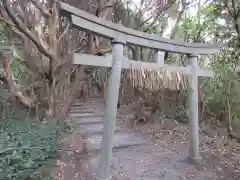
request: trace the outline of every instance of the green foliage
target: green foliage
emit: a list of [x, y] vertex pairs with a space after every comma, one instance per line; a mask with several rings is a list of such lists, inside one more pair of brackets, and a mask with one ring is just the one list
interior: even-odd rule
[[228, 19], [225, 19], [225, 16], [221, 15], [222, 11], [217, 4], [212, 3], [211, 5], [207, 6], [202, 6], [199, 11], [199, 12], [194, 15], [188, 12], [185, 12], [184, 17], [182, 21], [179, 25], [179, 30], [178, 32], [179, 36], [183, 37], [185, 41], [193, 42], [208, 42], [212, 43], [215, 42], [228, 43], [230, 38], [230, 37], [234, 36], [233, 32], [234, 28], [229, 25], [230, 24]]
[[[18, 84], [21, 79], [21, 76], [26, 76], [25, 70], [23, 65], [22, 62], [24, 62], [24, 59], [21, 58], [21, 51], [20, 51], [13, 45], [9, 45], [7, 39], [8, 41], [8, 39], [7, 35], [9, 30], [8, 27], [7, 27], [0, 23], [0, 52], [3, 52], [8, 58], [11, 62], [10, 62], [12, 70], [13, 76]], [[1, 67], [0, 72], [3, 72], [3, 70]], [[27, 78], [25, 77], [24, 77], [25, 79]]]
[[223, 121], [229, 120], [229, 114], [231, 119], [239, 119], [240, 115], [240, 81], [239, 74], [236, 70], [239, 63], [237, 56], [239, 56], [232, 50], [225, 51], [219, 54], [214, 57], [215, 61], [213, 64], [215, 65], [216, 76], [210, 80], [206, 80], [201, 83], [208, 85], [204, 87], [205, 95], [205, 104], [207, 107], [209, 112], [220, 120], [225, 120]]
[[44, 179], [49, 172], [47, 174], [43, 174], [56, 157], [56, 151], [60, 144], [61, 139], [64, 126], [59, 124], [55, 121], [52, 121], [45, 124], [41, 124], [40, 122], [32, 120], [27, 120], [23, 121], [14, 119], [10, 120], [6, 120], [1, 122], [0, 127], [0, 180], [37, 180]]
[[[216, 76], [212, 78], [206, 78], [200, 77], [200, 86], [201, 92], [204, 91], [205, 96], [204, 100], [205, 110], [216, 119], [229, 122], [233, 119], [239, 119], [240, 113], [240, 90], [239, 63], [239, 35], [236, 31], [236, 24], [233, 17], [234, 13], [230, 3], [227, 8], [225, 3], [221, 3], [224, 1], [216, 1], [207, 6], [201, 6], [199, 13], [193, 14], [185, 12], [184, 17], [179, 26], [177, 34], [185, 40], [191, 42], [193, 41], [198, 42], [223, 43], [229, 45], [229, 49], [224, 51], [214, 56], [202, 57], [202, 62], [200, 63], [207, 66], [211, 65], [216, 73]], [[172, 58], [176, 63], [178, 58]], [[209, 60], [210, 64], [206, 64]]]
[[7, 37], [5, 35], [5, 26], [4, 25], [0, 23], [0, 43], [2, 43], [7, 40]]

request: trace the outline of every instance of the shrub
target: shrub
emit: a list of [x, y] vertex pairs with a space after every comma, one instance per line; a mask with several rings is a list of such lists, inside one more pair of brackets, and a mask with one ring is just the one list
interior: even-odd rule
[[56, 153], [60, 143], [64, 126], [59, 124], [55, 121], [51, 121], [44, 124], [34, 120], [25, 120], [23, 121], [15, 119], [5, 120], [0, 123], [0, 180], [38, 180], [46, 178], [46, 174], [43, 173], [51, 164], [56, 157]]

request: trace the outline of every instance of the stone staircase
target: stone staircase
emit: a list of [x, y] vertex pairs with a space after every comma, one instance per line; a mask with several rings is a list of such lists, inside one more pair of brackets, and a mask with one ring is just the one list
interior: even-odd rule
[[[104, 108], [103, 103], [101, 99], [98, 99], [97, 101], [101, 101], [96, 104], [96, 100], [92, 103], [91, 101], [87, 103], [75, 103], [72, 109], [70, 114], [73, 120], [74, 126], [75, 127], [77, 127], [77, 132], [84, 137], [84, 139], [86, 147], [86, 151], [89, 152], [96, 151], [100, 150], [103, 131], [104, 112]], [[140, 135], [140, 133], [132, 132], [130, 132], [120, 127], [120, 126], [117, 120], [116, 125], [114, 139], [114, 149], [125, 148], [127, 148], [131, 146], [135, 146], [147, 143], [147, 141], [146, 141], [141, 140], [143, 139], [135, 138]]]

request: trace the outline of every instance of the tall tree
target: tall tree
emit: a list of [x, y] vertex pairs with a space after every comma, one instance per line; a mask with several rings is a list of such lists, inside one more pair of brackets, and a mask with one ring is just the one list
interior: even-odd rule
[[[19, 60], [26, 69], [23, 75], [26, 76], [23, 83], [28, 85], [23, 88], [18, 88], [18, 86], [14, 81], [10, 64], [10, 56], [1, 51], [0, 58], [4, 68], [5, 73], [1, 75], [1, 79], [7, 86], [10, 92], [25, 106], [39, 111], [47, 117], [65, 117], [72, 102], [86, 90], [86, 83], [88, 76], [86, 68], [79, 66], [72, 66], [69, 55], [73, 52], [88, 52], [94, 54], [98, 48], [92, 36], [85, 33], [74, 30], [70, 30], [70, 26], [68, 20], [59, 16], [55, 1], [50, 1], [42, 2], [35, 0], [16, 0], [14, 1], [6, 0], [1, 1], [1, 21], [8, 27], [9, 31], [7, 44], [14, 46], [17, 50], [18, 56], [15, 60]], [[108, 0], [110, 1], [98, 1], [95, 5], [94, 2], [79, 1], [73, 2], [85, 10], [95, 14], [100, 17], [105, 18], [114, 6], [116, 5], [117, 1]]]

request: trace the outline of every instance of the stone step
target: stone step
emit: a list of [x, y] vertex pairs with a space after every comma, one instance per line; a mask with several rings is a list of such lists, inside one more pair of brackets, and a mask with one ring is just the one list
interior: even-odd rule
[[[125, 148], [132, 147], [130, 146], [135, 146], [147, 143], [148, 141], [144, 139], [144, 140], [141, 138], [137, 138], [139, 135], [139, 133], [121, 132], [115, 132], [113, 145], [114, 149]], [[86, 145], [86, 151], [89, 152], [96, 151], [100, 150], [101, 147], [102, 135], [98, 134], [94, 134], [96, 135], [88, 136], [86, 140], [85, 139]]]
[[105, 104], [99, 103], [94, 102], [96, 103], [87, 102], [89, 103], [76, 103], [71, 106], [74, 107], [82, 107], [95, 106], [102, 106]]
[[83, 102], [77, 102], [72, 105], [74, 106], [79, 106], [92, 105], [104, 105], [104, 101], [94, 101], [92, 102], [90, 101], [85, 103]]
[[98, 114], [92, 113], [72, 113], [74, 112], [70, 113], [70, 116], [73, 118], [89, 118], [100, 117], [104, 117], [104, 114], [96, 113]]
[[90, 124], [103, 123], [103, 118], [97, 117], [91, 117], [87, 118], [77, 118], [75, 119], [75, 123], [80, 125], [83, 124]]
[[95, 106], [91, 105], [88, 106], [84, 105], [82, 106], [74, 106], [71, 108], [71, 112], [73, 110], [92, 110], [101, 109], [99, 108], [104, 109], [104, 106], [100, 106], [96, 105]]
[[[101, 122], [102, 123], [97, 123], [91, 124], [87, 123], [87, 124], [85, 123], [81, 124], [77, 131], [80, 134], [85, 136], [93, 134], [102, 134], [103, 132], [103, 123]], [[117, 126], [116, 126], [115, 130], [116, 132], [121, 130], [121, 128]]]
[[[90, 108], [88, 107], [83, 105], [81, 106], [72, 106], [71, 110], [85, 110]], [[92, 109], [92, 108], [91, 107], [91, 109]]]
[[68, 112], [72, 113], [76, 113], [87, 112], [94, 112], [99, 111], [97, 112], [101, 111], [100, 112], [104, 111], [104, 108], [94, 107], [89, 108], [81, 107], [83, 108], [77, 107], [79, 108], [73, 108]]
[[72, 107], [82, 107], [84, 104], [85, 103], [74, 103]]
[[83, 109], [73, 109], [69, 112], [74, 114], [79, 113], [79, 114], [86, 113], [95, 113], [97, 112], [93, 110]]

